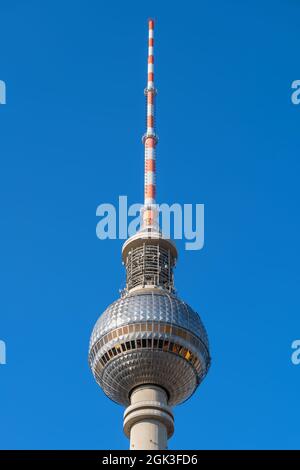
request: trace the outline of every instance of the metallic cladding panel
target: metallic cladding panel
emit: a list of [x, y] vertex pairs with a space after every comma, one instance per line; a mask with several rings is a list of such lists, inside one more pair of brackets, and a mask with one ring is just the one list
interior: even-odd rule
[[[90, 345], [90, 366], [98, 383], [108, 397], [117, 402], [126, 406], [129, 404], [129, 395], [131, 390], [138, 385], [148, 383], [159, 385], [167, 390], [170, 398], [169, 404], [173, 406], [185, 400], [192, 394], [203, 379], [209, 367], [210, 360], [208, 351], [209, 347], [207, 334], [198, 314], [182, 301], [166, 291], [148, 292], [144, 290], [130, 294], [117, 300], [106, 309], [96, 323], [91, 336]], [[147, 321], [156, 323], [166, 323], [183, 328], [199, 338], [203, 344], [197, 347], [188, 341], [181, 340], [181, 344], [190, 348], [197, 356], [199, 360], [199, 367], [198, 371], [185, 359], [174, 353], [150, 348], [126, 351], [111, 359], [103, 366], [100, 362], [100, 357], [118, 342], [156, 335], [150, 332], [134, 332], [125, 336], [114, 338], [99, 348], [99, 340], [108, 333], [118, 327]], [[172, 341], [177, 341], [172, 335], [165, 334], [162, 338]]]
[[110, 363], [106, 367], [99, 377], [95, 374], [96, 379], [106, 395], [113, 400], [125, 406], [130, 405], [129, 395], [131, 390], [138, 385], [150, 383], [158, 385], [166, 389], [170, 397], [169, 405], [173, 406], [187, 399], [193, 393], [197, 386], [197, 378], [191, 366], [182, 358], [173, 354], [160, 351], [146, 350], [135, 350], [116, 358]]
[[156, 321], [167, 322], [181, 327], [191, 331], [202, 340], [205, 345], [209, 349], [208, 337], [204, 326], [198, 314], [191, 309], [187, 304], [175, 296], [165, 291], [158, 291], [158, 293], [152, 292], [133, 293], [119, 299], [110, 305], [99, 318], [95, 325], [91, 336], [90, 347], [98, 339], [111, 330], [117, 327], [132, 323], [146, 321]]

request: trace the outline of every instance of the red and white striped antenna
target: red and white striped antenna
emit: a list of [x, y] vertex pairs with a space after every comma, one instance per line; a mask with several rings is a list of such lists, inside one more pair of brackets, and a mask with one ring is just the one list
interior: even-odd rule
[[143, 228], [157, 228], [156, 193], [156, 163], [155, 148], [158, 140], [155, 132], [154, 109], [155, 96], [157, 92], [154, 83], [154, 20], [149, 18], [148, 25], [149, 30], [148, 35], [148, 66], [147, 87], [145, 88], [145, 92], [147, 104], [147, 123], [146, 132], [143, 137], [143, 141], [145, 148], [145, 171], [144, 194], [143, 223]]

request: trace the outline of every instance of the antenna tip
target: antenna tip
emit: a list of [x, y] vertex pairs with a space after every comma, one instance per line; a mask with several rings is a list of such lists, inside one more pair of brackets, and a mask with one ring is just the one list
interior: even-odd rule
[[154, 20], [153, 19], [149, 19], [148, 21], [149, 29], [154, 29]]

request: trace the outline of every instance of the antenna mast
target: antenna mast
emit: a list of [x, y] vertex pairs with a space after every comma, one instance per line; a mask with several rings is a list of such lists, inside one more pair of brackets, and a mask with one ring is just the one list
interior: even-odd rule
[[145, 147], [145, 170], [144, 193], [143, 224], [143, 229], [152, 228], [157, 228], [156, 192], [156, 163], [155, 148], [158, 140], [155, 132], [154, 109], [155, 96], [157, 92], [154, 83], [154, 20], [150, 19], [148, 22], [148, 67], [147, 86], [144, 91], [147, 103], [147, 114], [146, 118], [147, 125], [146, 132], [143, 137], [143, 143]]

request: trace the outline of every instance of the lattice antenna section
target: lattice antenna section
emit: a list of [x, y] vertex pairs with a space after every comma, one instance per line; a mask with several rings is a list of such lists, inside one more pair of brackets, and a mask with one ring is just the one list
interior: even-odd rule
[[160, 287], [174, 293], [174, 281], [173, 270], [175, 263], [174, 256], [170, 248], [161, 246], [159, 243], [149, 243], [149, 240], [129, 250], [125, 263], [126, 267], [126, 286], [127, 290], [139, 287]]

